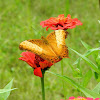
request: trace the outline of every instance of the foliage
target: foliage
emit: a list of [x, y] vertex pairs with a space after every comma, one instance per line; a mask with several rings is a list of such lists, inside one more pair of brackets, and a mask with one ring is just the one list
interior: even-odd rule
[[[85, 42], [81, 41], [82, 44], [83, 44], [83, 46], [87, 49], [86, 53], [85, 53], [83, 55], [81, 54], [76, 51], [70, 48], [72, 51], [74, 51], [76, 54], [80, 56], [80, 58], [77, 59], [74, 63], [74, 66], [76, 64], [79, 65], [81, 59], [82, 60], [83, 59], [92, 69], [94, 73], [94, 74], [97, 81], [99, 81], [100, 82], [100, 63], [99, 62], [100, 62], [100, 54], [99, 54], [100, 53], [100, 48], [92, 48], [92, 49], [90, 49], [92, 47], [87, 44]], [[92, 55], [94, 59], [94, 62], [92, 61], [87, 58], [89, 55]], [[91, 74], [88, 72], [88, 74], [86, 75], [86, 78], [89, 78], [87, 80], [84, 80], [85, 83], [87, 80], [90, 79]], [[94, 62], [96, 62], [94, 63]], [[96, 63], [96, 64], [95, 64]]]
[[[96, 98], [100, 98], [100, 88], [100, 84], [97, 85], [93, 91], [92, 89], [92, 91], [86, 88], [85, 88], [77, 83], [73, 80], [66, 76], [65, 76], [51, 72], [48, 72], [54, 74], [55, 75], [68, 82], [68, 83], [72, 85], [81, 91], [86, 95], [86, 97]], [[99, 90], [96, 89], [98, 89], [99, 87]]]
[[11, 91], [15, 89], [17, 88], [15, 88], [11, 89], [13, 80], [12, 80], [3, 88], [5, 89], [0, 89], [0, 100], [7, 100], [8, 96], [9, 96]]
[[[21, 62], [17, 59], [20, 57], [21, 52], [18, 47], [19, 47], [19, 43], [25, 40], [36, 38], [36, 39], [41, 38], [41, 35], [46, 37], [50, 32], [53, 32], [50, 30], [46, 31], [40, 26], [40, 22], [51, 17], [56, 17], [60, 14], [64, 14], [65, 15], [67, 11], [66, 8], [69, 6], [66, 6], [66, 0], [39, 0], [41, 1], [35, 0], [0, 0], [0, 53], [0, 87], [1, 87], [5, 86], [5, 82], [6, 83], [14, 77], [14, 87], [17, 87], [18, 89], [17, 91], [13, 91], [9, 97], [9, 100], [32, 100], [34, 97], [34, 100], [41, 100], [40, 91], [41, 91], [40, 86], [40, 78], [33, 76], [33, 72], [31, 68], [26, 64], [23, 65], [23, 62]], [[87, 1], [79, 0], [70, 0], [70, 13], [74, 19], [76, 17], [81, 20], [83, 24], [80, 28], [76, 27], [75, 29], [69, 30], [68, 29], [69, 33], [67, 40], [66, 38], [66, 44], [67, 46], [72, 48], [79, 52], [84, 52], [84, 48], [80, 45], [79, 37], [80, 38], [93, 47], [98, 47], [98, 41], [100, 37], [99, 30], [99, 25], [98, 20], [100, 20], [100, 11], [98, 8], [98, 0], [85, 0]], [[93, 89], [97, 83], [94, 78], [90, 78], [89, 82], [84, 83], [82, 79], [87, 80], [85, 77], [86, 74], [90, 69], [87, 64], [83, 61], [81, 62], [81, 66], [80, 68], [80, 64], [75, 66], [78, 66], [76, 67], [71, 64], [76, 60], [77, 57], [75, 53], [70, 50], [69, 53], [69, 59], [65, 59], [63, 60], [64, 64], [64, 75], [66, 76], [70, 76], [76, 81], [78, 81], [80, 85], [82, 83], [86, 88], [86, 86], [91, 89]], [[62, 90], [62, 83], [57, 78], [50, 74], [46, 75], [45, 82], [46, 96], [47, 94], [46, 99], [49, 100], [56, 100], [63, 99]], [[67, 96], [67, 97], [72, 96], [72, 92], [74, 97], [75, 96], [83, 95], [75, 89], [70, 86], [66, 83], [65, 84], [65, 85], [69, 87], [65, 87], [65, 92]], [[60, 68], [60, 64], [58, 63], [49, 70], [56, 73], [60, 73], [61, 69]], [[71, 69], [70, 65], [72, 65], [72, 67], [74, 71], [74, 73]], [[92, 76], [94, 72], [92, 70]], [[96, 75], [98, 79], [98, 74], [96, 74]], [[66, 89], [70, 87], [70, 90]], [[74, 77], [72, 77], [73, 74]]]
[[[81, 41], [81, 42], [86, 49], [87, 49], [86, 53], [83, 54], [83, 55], [74, 50], [70, 48], [70, 50], [74, 51], [76, 54], [80, 56], [81, 57], [77, 59], [74, 63], [74, 66], [76, 63], [79, 68], [82, 66], [79, 66], [80, 61], [82, 61], [82, 59], [92, 68], [83, 76], [85, 77], [81, 76], [83, 78], [81, 78], [82, 80], [81, 84], [79, 84], [72, 79], [66, 76], [65, 76], [51, 72], [48, 72], [55, 75], [66, 81], [70, 84], [78, 89], [86, 95], [86, 97], [99, 98], [100, 98], [100, 80], [99, 80], [100, 78], [100, 70], [99, 66], [100, 66], [99, 64], [100, 60], [99, 56], [100, 48], [96, 48], [92, 49], [94, 48], [90, 49], [92, 48], [87, 44], [85, 42]], [[99, 83], [98, 83], [94, 89], [92, 91], [86, 88], [86, 86], [87, 86], [89, 82], [92, 77], [92, 70], [93, 70], [96, 80], [99, 81]], [[95, 60], [96, 64], [92, 63], [94, 62], [90, 60], [86, 57], [90, 55], [95, 56]], [[73, 65], [70, 65], [73, 71], [74, 72], [75, 72], [72, 66]], [[80, 71], [79, 70], [80, 74], [81, 75], [82, 75], [82, 72]]]

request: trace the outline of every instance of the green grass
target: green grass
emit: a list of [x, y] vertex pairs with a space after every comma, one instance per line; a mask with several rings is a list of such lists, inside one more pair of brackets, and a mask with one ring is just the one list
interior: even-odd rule
[[[41, 100], [41, 89], [40, 78], [33, 75], [33, 70], [26, 63], [19, 60], [17, 59], [19, 58], [22, 51], [19, 50], [19, 45], [22, 41], [30, 39], [41, 38], [41, 33], [43, 36], [47, 36], [52, 30], [47, 31], [40, 26], [40, 22], [47, 19], [51, 17], [56, 17], [60, 14], [66, 14], [67, 10], [66, 9], [66, 0], [40, 0], [42, 1], [34, 0], [0, 0], [0, 88], [2, 88], [13, 78], [14, 78], [14, 82], [13, 87], [18, 88], [17, 90], [12, 91], [10, 96], [8, 100]], [[66, 44], [67, 46], [72, 48], [81, 53], [83, 53], [85, 49], [83, 48], [81, 43], [80, 40], [81, 39], [92, 46], [93, 47], [98, 47], [99, 45], [98, 41], [100, 40], [100, 25], [97, 20], [100, 20], [100, 12], [99, 5], [97, 0], [85, 0], [87, 1], [79, 0], [70, 0], [70, 7], [69, 11], [72, 16], [72, 18], [78, 18], [83, 24], [83, 26], [78, 26], [74, 29], [70, 29], [68, 30], [70, 34], [66, 40]], [[46, 100], [59, 100], [64, 98], [62, 93], [63, 89], [61, 80], [55, 76], [48, 73], [46, 73], [45, 78], [45, 80]], [[72, 71], [69, 65], [67, 64], [69, 63], [73, 64], [73, 60], [74, 62], [78, 56], [73, 52], [70, 49], [69, 54], [70, 59], [64, 59], [64, 75], [68, 76], [74, 79], [75, 80], [72, 75]], [[67, 99], [70, 96], [77, 96], [81, 95], [82, 97], [83, 93], [77, 92], [77, 89], [73, 88], [73, 87], [66, 83], [65, 85], [69, 87], [68, 88], [66, 87], [65, 91], [67, 95]], [[51, 67], [50, 71], [52, 71], [56, 73], [61, 73], [61, 71], [60, 62]], [[85, 73], [85, 70], [89, 69], [88, 65], [85, 64], [85, 62], [82, 62], [81, 66], [83, 70], [83, 73]], [[91, 81], [91, 82], [88, 87], [88, 88], [92, 88], [94, 87], [96, 83], [93, 77]], [[79, 82], [82, 80], [78, 78]]]

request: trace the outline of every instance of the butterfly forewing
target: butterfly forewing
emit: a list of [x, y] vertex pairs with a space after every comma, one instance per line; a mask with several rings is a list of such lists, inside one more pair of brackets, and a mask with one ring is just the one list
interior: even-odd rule
[[30, 39], [32, 40], [27, 40], [22, 42], [19, 47], [20, 49], [24, 49], [25, 50], [30, 51], [40, 56], [40, 57], [53, 63], [55, 62], [54, 59], [58, 59], [58, 57], [49, 45], [49, 44], [46, 43], [46, 41], [38, 39]]

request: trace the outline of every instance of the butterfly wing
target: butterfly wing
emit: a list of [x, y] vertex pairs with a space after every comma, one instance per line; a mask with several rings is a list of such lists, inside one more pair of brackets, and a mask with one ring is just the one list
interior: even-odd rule
[[68, 50], [65, 44], [65, 38], [66, 38], [68, 33], [66, 31], [62, 30], [56, 30], [56, 31], [49, 34], [46, 38], [42, 38], [42, 40], [38, 39], [33, 39], [24, 41], [21, 43], [20, 44], [19, 48], [22, 49], [33, 52], [34, 53], [38, 55], [42, 58], [51, 62], [54, 63], [58, 61], [62, 58], [68, 57]]
[[[58, 57], [52, 49], [53, 48], [50, 48], [49, 44], [43, 40], [37, 39], [30, 39], [32, 40], [28, 40], [21, 42], [23, 43], [20, 43], [19, 47], [21, 50], [25, 50], [30, 51], [40, 56], [40, 57], [53, 63], [55, 63], [56, 60], [59, 59]], [[55, 62], [54, 60], [55, 58]]]
[[59, 57], [60, 58], [66, 58], [67, 57], [68, 59], [68, 49], [65, 43], [65, 40], [67, 37], [68, 32], [63, 30], [57, 30], [49, 34], [46, 38], [47, 39], [49, 44], [50, 44], [52, 48]]

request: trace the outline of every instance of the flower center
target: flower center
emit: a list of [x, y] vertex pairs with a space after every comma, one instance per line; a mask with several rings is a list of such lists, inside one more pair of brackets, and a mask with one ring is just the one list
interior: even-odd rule
[[64, 26], [60, 24], [57, 24], [55, 27], [61, 26], [62, 27]]
[[84, 98], [76, 98], [73, 100], [87, 100]]

